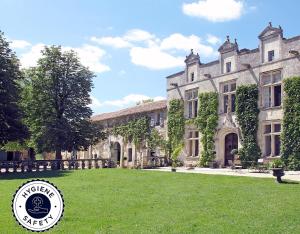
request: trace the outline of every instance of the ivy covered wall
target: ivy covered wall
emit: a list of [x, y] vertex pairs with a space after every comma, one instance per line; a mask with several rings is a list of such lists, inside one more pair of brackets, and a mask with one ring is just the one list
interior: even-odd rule
[[261, 156], [261, 152], [259, 147], [257, 143], [258, 117], [259, 113], [258, 102], [258, 89], [257, 85], [242, 85], [237, 87], [236, 94], [236, 110], [237, 120], [241, 130], [242, 138], [242, 148], [239, 153], [243, 166], [248, 166], [257, 161]]
[[168, 124], [167, 122], [168, 128], [168, 140], [171, 153], [177, 148], [181, 145], [183, 144], [183, 138], [185, 130], [185, 126], [184, 109], [183, 102], [179, 99], [174, 99], [169, 102], [168, 117]]
[[295, 170], [300, 170], [300, 77], [292, 77], [284, 80], [284, 95], [283, 110], [284, 114], [282, 126], [283, 126], [281, 137], [281, 152], [282, 158], [284, 162], [290, 169]]
[[200, 159], [200, 166], [208, 166], [209, 162], [212, 162], [215, 158], [215, 145], [214, 138], [216, 130], [218, 123], [218, 93], [214, 92], [208, 92], [206, 93], [200, 93], [198, 99], [199, 107], [197, 116], [194, 122], [198, 128], [201, 133], [201, 143], [203, 148]]

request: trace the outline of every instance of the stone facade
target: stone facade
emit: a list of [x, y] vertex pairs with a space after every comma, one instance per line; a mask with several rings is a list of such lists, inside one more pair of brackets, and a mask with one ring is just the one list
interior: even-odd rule
[[[154, 159], [161, 159], [165, 156], [163, 151], [159, 148], [154, 151], [150, 151], [147, 146], [146, 141], [140, 149], [137, 149], [132, 141], [126, 142], [125, 144], [123, 137], [109, 134], [106, 140], [101, 141], [97, 144], [90, 147], [89, 151], [90, 157], [95, 158], [111, 159], [115, 164], [121, 167], [147, 167], [152, 165]], [[92, 121], [99, 123], [105, 130], [109, 130], [122, 123], [125, 123], [133, 119], [143, 116], [148, 116], [150, 120], [150, 128], [156, 128], [162, 137], [166, 138], [166, 128], [167, 106], [166, 101], [158, 101], [156, 102], [151, 102], [142, 104], [115, 112], [101, 114], [92, 117]]]
[[[281, 27], [273, 27], [271, 22], [262, 32], [259, 36], [259, 47], [251, 50], [247, 49], [240, 49], [236, 41], [230, 41], [229, 37], [219, 49], [219, 59], [205, 64], [201, 63], [200, 56], [192, 51], [185, 61], [186, 65], [185, 70], [167, 77], [167, 98], [168, 102], [173, 99], [184, 99], [185, 115], [187, 119], [195, 117], [197, 110], [197, 96], [199, 93], [212, 91], [219, 93], [219, 121], [215, 138], [216, 160], [219, 166], [225, 166], [229, 164], [231, 159], [229, 153], [232, 149], [241, 147], [241, 139], [234, 109], [236, 86], [248, 84], [257, 84], [259, 87], [259, 110], [260, 108], [259, 121], [258, 142], [262, 152], [262, 156], [266, 159], [271, 159], [280, 155], [280, 141], [281, 121], [283, 116], [282, 107], [282, 80], [288, 77], [296, 76], [300, 76], [300, 59], [299, 55], [300, 47], [300, 36], [287, 39], [283, 37], [283, 31]], [[198, 162], [201, 154], [201, 135], [194, 125], [187, 125], [185, 136], [185, 149], [180, 158], [187, 164]]]

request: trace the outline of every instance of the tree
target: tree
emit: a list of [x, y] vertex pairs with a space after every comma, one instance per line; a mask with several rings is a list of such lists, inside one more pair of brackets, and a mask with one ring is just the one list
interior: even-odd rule
[[100, 132], [98, 127], [90, 122], [92, 111], [89, 106], [91, 100], [89, 94], [92, 88], [92, 79], [95, 75], [81, 64], [75, 52], [71, 51], [63, 52], [60, 46], [45, 47], [42, 53], [42, 58], [38, 60], [37, 66], [26, 71], [25, 76], [25, 85], [23, 95], [23, 106], [26, 111], [26, 123], [30, 129], [32, 142], [34, 142], [37, 152], [45, 152], [56, 151], [56, 159], [61, 159], [61, 151], [66, 150], [70, 151], [75, 150], [85, 149], [98, 137]]
[[19, 62], [15, 54], [9, 47], [9, 43], [4, 36], [4, 35], [0, 30], [0, 146], [5, 144], [10, 141], [22, 141], [28, 136], [28, 132], [26, 126], [22, 122], [23, 114], [19, 105], [20, 95], [20, 87], [19, 83], [22, 78], [21, 73], [19, 69]]

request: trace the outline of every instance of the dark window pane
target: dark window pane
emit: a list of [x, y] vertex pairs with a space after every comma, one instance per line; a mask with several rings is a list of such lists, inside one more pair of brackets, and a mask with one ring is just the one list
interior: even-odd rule
[[231, 97], [231, 111], [234, 112], [235, 112], [235, 104], [236, 98], [235, 94], [232, 94]]
[[194, 103], [194, 117], [197, 117], [198, 107], [198, 100], [195, 100]]
[[270, 156], [271, 154], [271, 136], [265, 136], [265, 156]]
[[231, 72], [231, 62], [227, 62], [226, 65], [226, 71], [227, 73]]
[[191, 81], [194, 81], [194, 73], [191, 73]]
[[274, 132], [280, 132], [281, 130], [281, 124], [274, 124]]
[[264, 133], [271, 133], [271, 125], [265, 125], [265, 128]]
[[199, 141], [197, 140], [195, 140], [195, 151], [194, 156], [198, 156], [199, 154]]
[[274, 106], [280, 106], [281, 104], [281, 85], [277, 85], [279, 86], [274, 86]]
[[231, 91], [235, 91], [236, 89], [236, 83], [232, 83], [231, 86]]
[[128, 151], [128, 162], [131, 162], [132, 160], [132, 148], [129, 148]]
[[156, 124], [157, 126], [160, 125], [160, 119], [161, 121], [160, 113], [157, 114]]
[[274, 60], [274, 50], [270, 51], [268, 51], [268, 60], [269, 62]]
[[228, 92], [228, 84], [225, 84], [223, 88], [223, 92], [226, 93]]
[[197, 131], [195, 131], [195, 138], [198, 138], [199, 136], [199, 132]]
[[274, 141], [275, 145], [274, 149], [275, 147], [275, 153], [274, 151], [275, 155], [275, 156], [279, 156], [280, 154], [280, 143], [281, 145], [280, 139], [280, 135], [275, 135], [274, 138], [275, 136]]

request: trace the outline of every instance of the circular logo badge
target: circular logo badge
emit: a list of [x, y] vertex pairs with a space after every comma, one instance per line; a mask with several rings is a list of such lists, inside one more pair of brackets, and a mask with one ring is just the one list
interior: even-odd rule
[[63, 197], [59, 190], [51, 183], [47, 181], [41, 180], [32, 180], [22, 185], [16, 192], [13, 199], [12, 204], [12, 210], [15, 217], [19, 224], [25, 228], [29, 230], [38, 232], [45, 231], [51, 228], [58, 223], [61, 218], [63, 214], [64, 208]]

